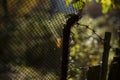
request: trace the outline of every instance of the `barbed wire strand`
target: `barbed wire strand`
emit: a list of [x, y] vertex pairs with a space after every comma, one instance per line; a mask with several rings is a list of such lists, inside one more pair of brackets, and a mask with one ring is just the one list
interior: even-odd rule
[[[91, 30], [93, 33], [94, 34], [102, 41], [100, 42], [104, 42], [104, 39], [98, 34], [97, 34], [95, 30], [91, 28], [87, 25], [82, 24], [78, 23], [76, 24], [82, 26], [83, 26], [89, 30]], [[92, 36], [92, 35], [91, 34], [91, 36]]]

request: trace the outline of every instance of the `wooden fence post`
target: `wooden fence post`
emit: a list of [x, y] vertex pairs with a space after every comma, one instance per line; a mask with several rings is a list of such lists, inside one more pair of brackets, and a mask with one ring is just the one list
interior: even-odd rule
[[108, 60], [110, 47], [110, 43], [111, 33], [109, 32], [105, 32], [104, 45], [104, 51], [102, 57], [102, 62], [100, 76], [100, 80], [106, 80], [107, 79], [108, 65]]
[[120, 30], [118, 33], [118, 43], [120, 49]]
[[120, 80], [120, 75], [119, 77], [120, 73], [120, 49], [118, 48], [116, 48], [115, 56], [114, 57], [111, 63], [108, 77], [108, 80]]

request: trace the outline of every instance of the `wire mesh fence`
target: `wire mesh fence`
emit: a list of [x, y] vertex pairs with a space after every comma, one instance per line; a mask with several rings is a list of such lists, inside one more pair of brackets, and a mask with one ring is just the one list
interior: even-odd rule
[[5, 0], [0, 0], [0, 80], [56, 80], [60, 78], [61, 68], [60, 69], [61, 63], [61, 59], [60, 61], [61, 55], [61, 50], [62, 52], [61, 45], [61, 38], [60, 40], [63, 24], [61, 23], [63, 23], [65, 19], [63, 15], [55, 14], [55, 12], [57, 12], [55, 4], [56, 0], [52, 0], [55, 3], [51, 3], [51, 0]]

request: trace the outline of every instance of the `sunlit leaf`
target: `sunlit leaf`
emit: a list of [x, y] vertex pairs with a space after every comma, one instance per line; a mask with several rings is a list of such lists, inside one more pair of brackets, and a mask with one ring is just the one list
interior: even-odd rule
[[56, 43], [57, 47], [57, 48], [61, 48], [62, 46], [62, 40], [59, 36], [59, 39], [58, 37]]
[[68, 7], [70, 3], [72, 0], [66, 0], [66, 6]]
[[77, 9], [82, 9], [84, 7], [85, 3], [80, 1], [75, 2], [77, 3], [73, 3], [73, 7]]
[[107, 13], [111, 6], [111, 2], [112, 4], [111, 0], [101, 0], [102, 7], [102, 11], [103, 13]]
[[74, 80], [71, 78], [67, 79], [70, 80]]

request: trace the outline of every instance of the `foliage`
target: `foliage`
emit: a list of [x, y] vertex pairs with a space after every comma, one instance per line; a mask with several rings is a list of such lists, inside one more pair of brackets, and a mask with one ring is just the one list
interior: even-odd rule
[[[69, 62], [70, 60], [69, 69], [69, 73], [68, 71], [69, 75], [68, 78], [72, 80], [73, 78], [73, 80], [82, 78], [84, 76], [83, 72], [87, 70], [87, 66], [94, 66], [100, 63], [100, 58], [101, 60], [100, 56], [101, 56], [100, 54], [102, 50], [100, 49], [102, 49], [102, 45], [101, 42], [100, 42], [98, 37], [90, 30], [85, 27], [85, 26], [76, 25], [72, 28], [71, 33], [70, 48], [70, 55]], [[96, 25], [95, 26], [95, 22], [93, 18], [92, 20], [89, 16], [84, 16], [79, 22], [79, 23], [87, 25], [91, 28], [94, 29]], [[101, 35], [103, 35], [102, 32]]]
[[[111, 9], [120, 9], [120, 2], [117, 0], [96, 0], [96, 2], [101, 4], [102, 8], [102, 12], [105, 13], [106, 13]], [[71, 1], [73, 3], [73, 7], [77, 9], [80, 9], [84, 7], [83, 3], [87, 4], [88, 3], [93, 1], [91, 0], [66, 0], [66, 3], [67, 7], [69, 3], [70, 5]]]
[[111, 0], [101, 0], [101, 2], [100, 2], [102, 5], [102, 12], [104, 13], [108, 12], [108, 11], [111, 6]]

